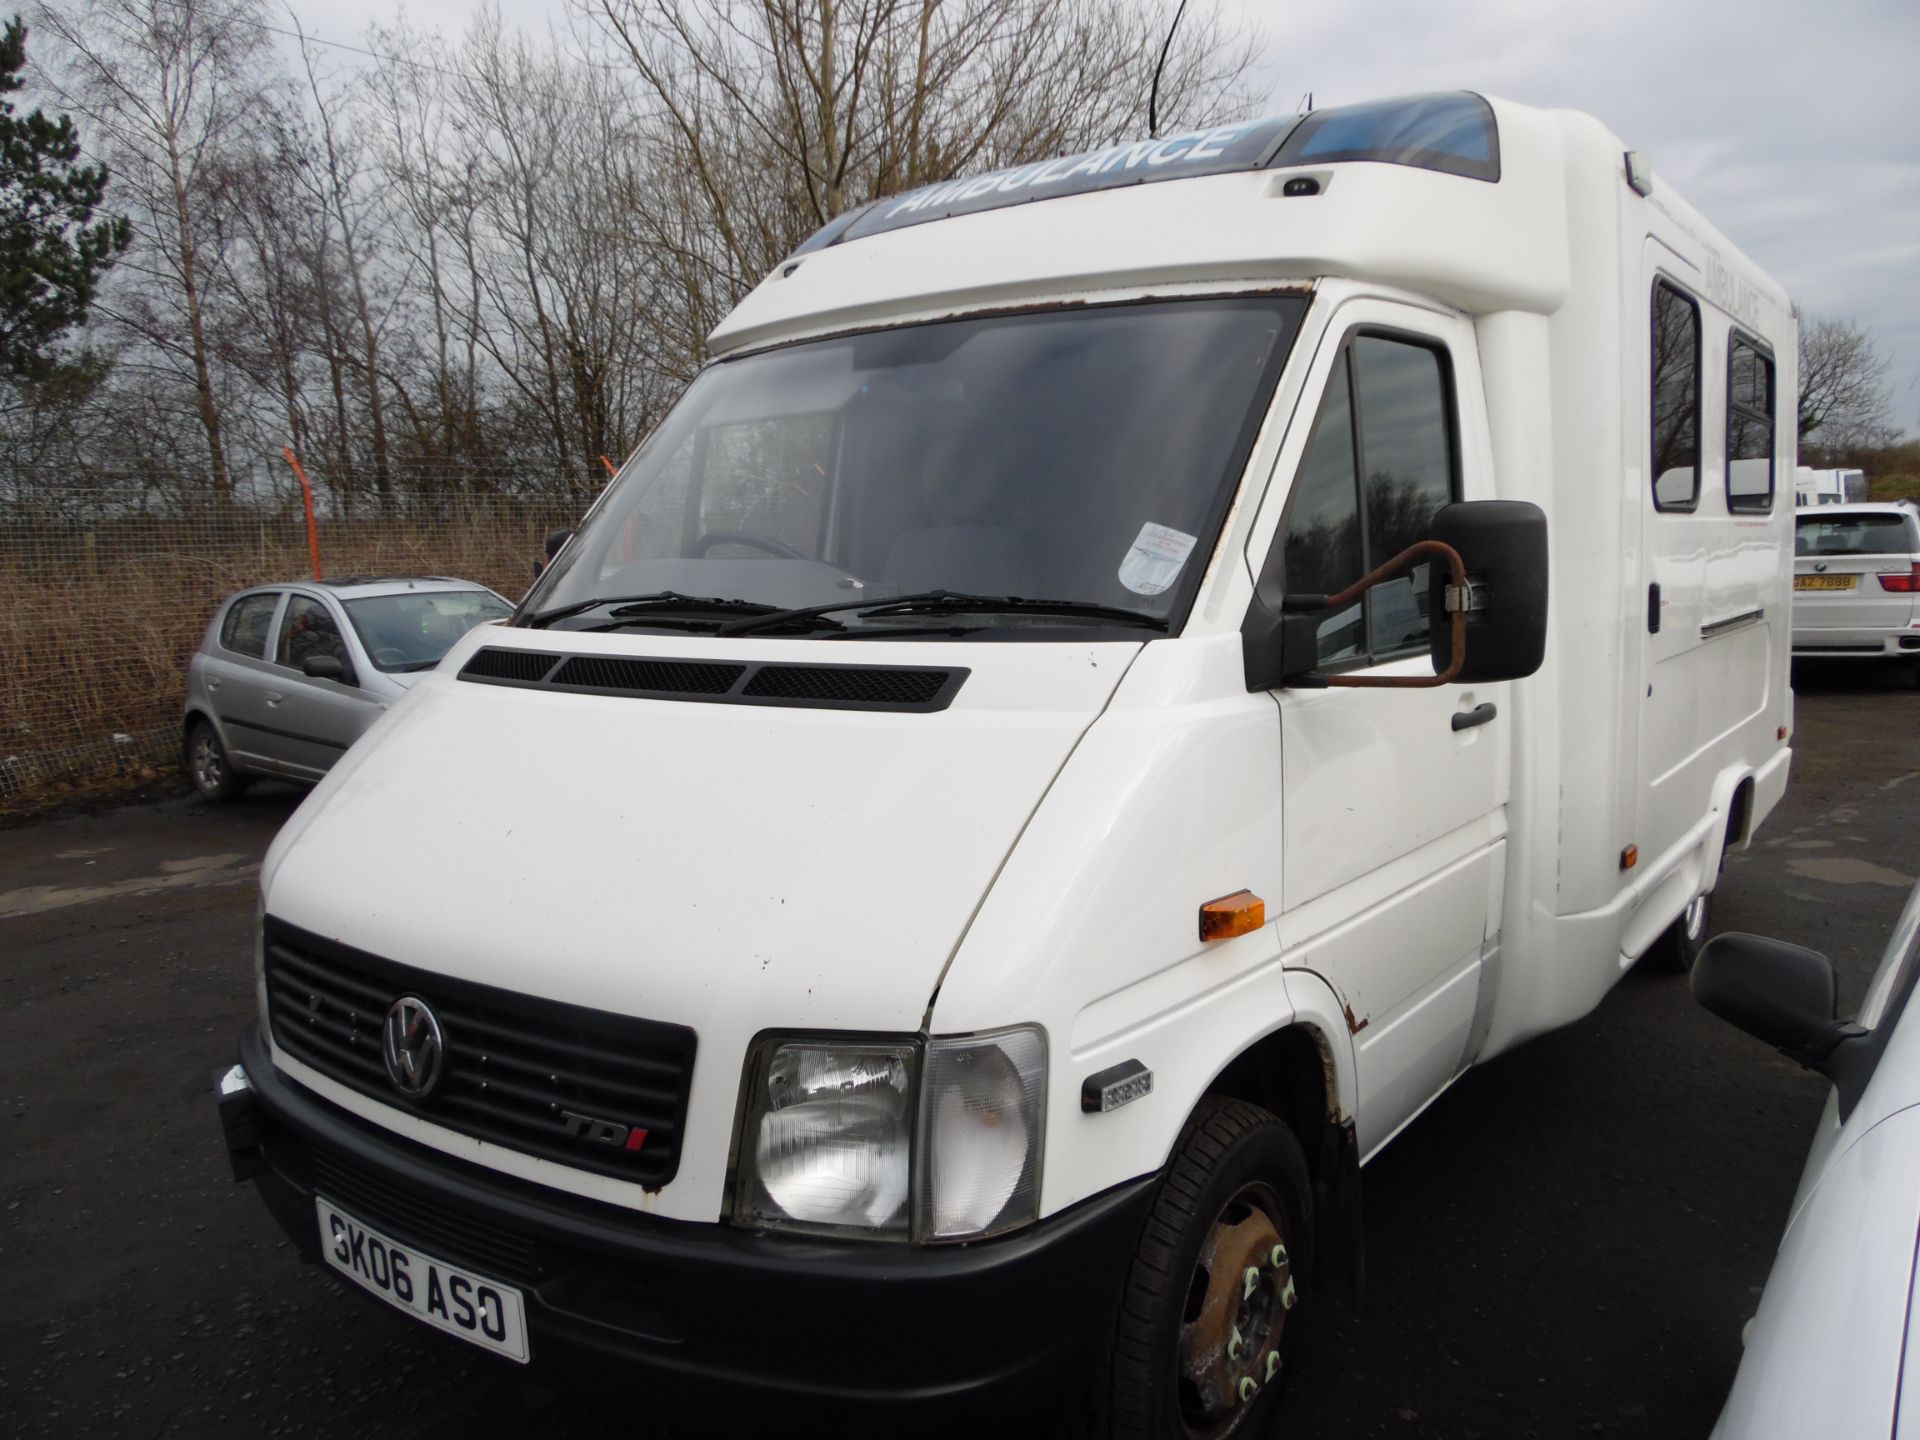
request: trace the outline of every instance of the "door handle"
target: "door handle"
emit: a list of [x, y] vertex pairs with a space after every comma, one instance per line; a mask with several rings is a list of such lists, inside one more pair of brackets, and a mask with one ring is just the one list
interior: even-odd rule
[[1494, 702], [1484, 702], [1471, 710], [1456, 712], [1451, 717], [1451, 729], [1457, 732], [1480, 726], [1491, 721], [1497, 716], [1497, 707]]
[[276, 705], [282, 702], [285, 698], [284, 693], [269, 691], [264, 693], [268, 705]]
[[217, 690], [222, 683], [219, 677], [215, 676], [206, 676], [205, 683], [209, 690]]

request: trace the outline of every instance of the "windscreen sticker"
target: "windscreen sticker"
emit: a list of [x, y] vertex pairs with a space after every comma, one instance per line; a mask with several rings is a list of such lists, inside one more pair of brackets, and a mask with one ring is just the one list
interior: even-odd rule
[[1172, 585], [1197, 542], [1197, 537], [1153, 522], [1144, 524], [1119, 567], [1118, 578], [1129, 591], [1145, 596], [1159, 595]]

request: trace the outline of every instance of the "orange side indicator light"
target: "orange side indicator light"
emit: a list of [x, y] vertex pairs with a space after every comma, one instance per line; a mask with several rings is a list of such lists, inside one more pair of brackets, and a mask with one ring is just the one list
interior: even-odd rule
[[1620, 867], [1623, 871], [1632, 869], [1637, 864], [1638, 856], [1637, 846], [1630, 844], [1623, 849], [1620, 858]]
[[1227, 939], [1251, 933], [1261, 928], [1265, 921], [1265, 902], [1250, 891], [1244, 890], [1207, 902], [1199, 908], [1199, 937], [1203, 942]]

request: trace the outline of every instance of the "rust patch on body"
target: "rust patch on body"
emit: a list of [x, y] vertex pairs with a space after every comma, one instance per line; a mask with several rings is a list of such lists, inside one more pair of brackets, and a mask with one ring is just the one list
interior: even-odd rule
[[1364, 1030], [1370, 1022], [1370, 1018], [1357, 1018], [1350, 1003], [1343, 1002], [1343, 1008], [1346, 1021], [1349, 1027], [1350, 1034], [1357, 1034]]

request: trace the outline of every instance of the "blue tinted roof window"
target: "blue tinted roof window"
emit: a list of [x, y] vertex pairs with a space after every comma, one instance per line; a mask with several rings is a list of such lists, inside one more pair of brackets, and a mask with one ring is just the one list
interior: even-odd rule
[[1496, 122], [1487, 101], [1471, 93], [1457, 92], [1409, 97], [1329, 109], [1308, 114], [1288, 137], [1272, 162], [1277, 168], [1327, 162], [1369, 161], [1404, 165], [1489, 181], [1500, 178], [1500, 158]]

